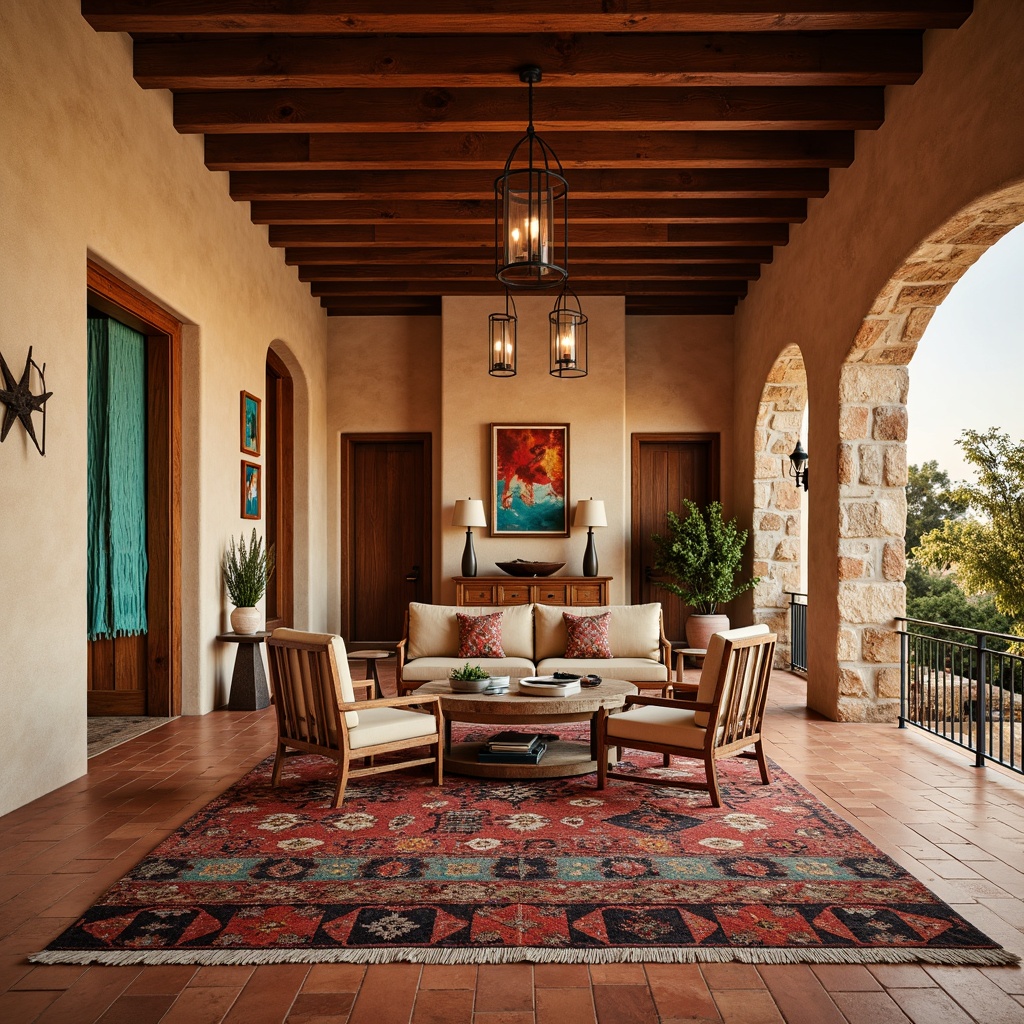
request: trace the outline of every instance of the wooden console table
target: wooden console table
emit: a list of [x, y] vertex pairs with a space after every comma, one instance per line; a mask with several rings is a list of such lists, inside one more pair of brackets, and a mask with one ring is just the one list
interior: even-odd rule
[[500, 576], [453, 577], [456, 587], [456, 605], [461, 606], [508, 606], [534, 603], [570, 606], [600, 606], [609, 604], [609, 587], [612, 577], [600, 576], [588, 577], [578, 576], [518, 577], [504, 575]]

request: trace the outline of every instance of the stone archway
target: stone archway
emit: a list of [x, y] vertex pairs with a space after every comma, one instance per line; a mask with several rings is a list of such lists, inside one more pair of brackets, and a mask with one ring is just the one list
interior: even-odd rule
[[839, 669], [838, 721], [885, 721], [898, 717], [900, 679], [898, 642], [893, 619], [905, 613], [905, 568], [907, 399], [910, 361], [933, 313], [962, 275], [995, 241], [1024, 221], [1024, 183], [1017, 183], [971, 204], [932, 234], [905, 260], [879, 294], [857, 334], [841, 372], [839, 399], [839, 497], [838, 606], [840, 625], [837, 646]]
[[762, 578], [754, 592], [754, 623], [767, 623], [777, 636], [776, 667], [789, 667], [791, 648], [788, 592], [800, 591], [800, 539], [802, 531], [801, 496], [789, 474], [789, 456], [799, 438], [807, 399], [807, 382], [802, 353], [794, 343], [783, 350], [768, 374], [759, 405], [754, 441], [755, 455], [753, 517], [754, 574]]

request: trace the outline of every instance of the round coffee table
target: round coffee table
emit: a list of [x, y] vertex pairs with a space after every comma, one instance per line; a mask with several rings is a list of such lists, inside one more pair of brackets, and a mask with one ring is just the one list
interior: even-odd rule
[[[627, 696], [638, 692], [631, 682], [606, 678], [600, 685], [569, 696], [537, 696], [520, 694], [512, 688], [509, 693], [492, 695], [452, 693], [447, 679], [424, 683], [414, 693], [439, 694], [445, 734], [444, 769], [455, 773], [484, 777], [509, 778], [563, 777], [586, 774], [596, 771], [596, 737], [594, 731], [596, 717], [603, 708], [606, 713], [623, 707]], [[498, 725], [544, 732], [532, 727], [555, 723], [589, 721], [591, 734], [589, 744], [563, 740], [551, 742], [539, 764], [481, 762], [476, 758], [484, 742], [451, 743], [451, 721]]]

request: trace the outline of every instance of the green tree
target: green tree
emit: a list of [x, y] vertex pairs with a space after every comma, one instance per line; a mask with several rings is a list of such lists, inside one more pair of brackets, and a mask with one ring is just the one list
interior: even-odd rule
[[967, 501], [958, 494], [956, 485], [951, 484], [947, 471], [939, 470], [937, 460], [929, 460], [920, 466], [912, 465], [908, 468], [907, 501], [907, 523], [905, 539], [906, 551], [910, 554], [918, 545], [923, 535], [942, 526], [945, 521], [962, 519], [967, 511]]
[[991, 427], [986, 433], [966, 429], [956, 443], [963, 449], [965, 459], [976, 469], [977, 480], [972, 484], [961, 484], [953, 491], [977, 517], [948, 520], [922, 537], [913, 555], [922, 566], [941, 571], [951, 569], [959, 586], [968, 595], [991, 594], [998, 609], [1017, 623], [1016, 632], [1024, 620], [1024, 442], [1013, 444], [1008, 435]]
[[[1014, 632], [1014, 624], [1008, 616], [999, 611], [991, 595], [968, 597], [957, 584], [953, 575], [930, 571], [911, 559], [906, 566], [907, 617], [965, 628], [1005, 634]], [[922, 632], [940, 639], [963, 642], [966, 636], [948, 630], [914, 627], [914, 632]], [[990, 641], [989, 646], [994, 649], [1005, 649], [1005, 642]]]

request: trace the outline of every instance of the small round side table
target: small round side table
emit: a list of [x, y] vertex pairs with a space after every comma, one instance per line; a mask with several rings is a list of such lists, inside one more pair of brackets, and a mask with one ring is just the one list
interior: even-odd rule
[[267, 631], [260, 631], [252, 634], [240, 634], [229, 632], [218, 635], [216, 639], [222, 642], [234, 643], [238, 645], [232, 677], [228, 710], [262, 710], [270, 705], [270, 692], [259, 646], [272, 634]]
[[394, 652], [385, 650], [358, 650], [348, 652], [347, 657], [352, 660], [360, 659], [365, 661], [367, 678], [373, 681], [374, 698], [379, 699], [383, 697], [376, 661], [393, 656]]

